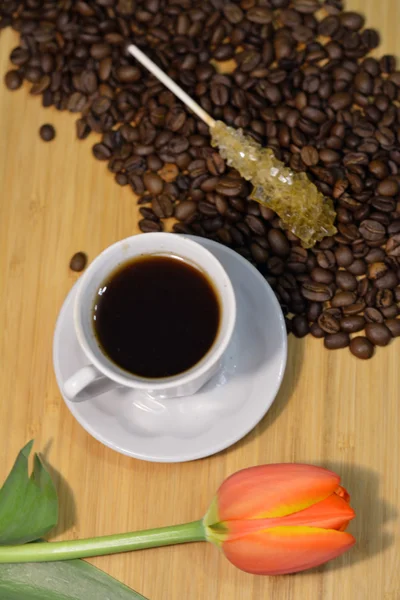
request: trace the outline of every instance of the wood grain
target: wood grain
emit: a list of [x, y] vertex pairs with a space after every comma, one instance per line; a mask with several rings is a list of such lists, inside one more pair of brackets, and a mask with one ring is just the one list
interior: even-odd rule
[[[0, 387], [0, 480], [7, 474], [19, 448], [34, 436], [37, 450], [44, 450], [54, 468], [63, 511], [56, 538], [76, 538], [151, 527], [192, 520], [203, 514], [217, 487], [227, 475], [245, 466], [284, 461], [306, 461], [337, 469], [350, 490], [357, 516], [350, 528], [359, 542], [351, 553], [316, 571], [289, 577], [256, 578], [235, 570], [215, 549], [204, 544], [147, 551], [92, 560], [98, 566], [153, 600], [237, 600], [265, 598], [284, 600], [400, 600], [400, 547], [398, 529], [400, 502], [399, 340], [379, 352], [374, 360], [366, 363], [355, 360], [348, 351], [326, 352], [317, 340], [291, 341], [287, 373], [279, 396], [263, 422], [249, 435], [233, 447], [209, 459], [177, 465], [143, 463], [120, 455], [94, 441], [74, 420], [61, 399], [52, 369], [52, 337], [57, 314], [76, 277], [67, 267], [72, 253], [83, 249], [92, 260], [106, 246], [137, 231], [137, 209], [129, 190], [117, 186], [104, 164], [95, 161], [91, 154], [91, 139], [81, 143], [75, 140], [74, 117], [41, 107], [40, 99], [29, 96], [25, 88], [13, 93], [0, 88]], [[347, 7], [365, 12], [368, 24], [380, 29], [383, 41], [380, 51], [400, 54], [400, 37], [397, 30], [400, 17], [399, 0], [351, 0]], [[0, 35], [0, 74], [8, 70], [8, 55], [17, 37], [7, 30]], [[38, 128], [47, 121], [56, 125], [56, 140], [46, 145], [39, 139]]]

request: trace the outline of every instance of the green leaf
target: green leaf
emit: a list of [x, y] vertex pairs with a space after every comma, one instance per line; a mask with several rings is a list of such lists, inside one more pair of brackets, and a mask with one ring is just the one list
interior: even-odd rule
[[20, 452], [9, 475], [0, 491], [0, 545], [10, 545], [21, 544], [38, 539], [53, 528], [57, 524], [58, 516], [58, 507], [57, 492], [49, 474], [38, 454], [34, 454], [34, 464], [33, 471], [30, 477], [28, 471], [28, 460], [34, 441], [30, 441]]
[[[0, 600], [146, 600], [145, 598], [100, 570], [82, 560], [69, 560], [62, 562], [11, 564], [0, 564]], [[35, 453], [33, 471], [30, 478], [28, 474], [28, 460], [33, 444], [32, 440], [21, 450], [13, 467], [0, 492], [0, 545], [22, 544], [29, 541], [37, 540], [56, 525], [58, 517], [58, 508], [57, 493], [50, 476], [39, 456]]]
[[82, 560], [73, 560], [56, 563], [22, 564], [6, 564], [0, 565], [0, 600], [146, 600], [144, 597], [100, 570]]

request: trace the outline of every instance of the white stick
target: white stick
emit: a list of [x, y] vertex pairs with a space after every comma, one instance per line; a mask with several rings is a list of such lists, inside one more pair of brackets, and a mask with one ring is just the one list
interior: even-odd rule
[[205, 111], [165, 73], [150, 59], [135, 45], [132, 44], [128, 46], [127, 50], [171, 91], [189, 108], [211, 128], [215, 126], [215, 120]]

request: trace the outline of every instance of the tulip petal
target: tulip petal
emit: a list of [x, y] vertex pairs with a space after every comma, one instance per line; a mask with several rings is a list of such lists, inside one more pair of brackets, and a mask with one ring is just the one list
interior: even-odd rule
[[285, 463], [253, 467], [242, 470], [234, 474], [224, 481], [217, 493], [218, 503], [218, 514], [220, 522], [236, 519], [254, 519], [280, 517], [302, 510], [330, 496], [339, 486], [340, 479], [338, 475], [323, 468], [309, 465]]
[[335, 492], [338, 496], [342, 497], [345, 501], [349, 503], [350, 501], [350, 496], [346, 489], [341, 486], [338, 486], [337, 490]]
[[232, 564], [244, 571], [255, 574], [276, 575], [297, 572], [318, 566], [340, 555], [354, 545], [355, 539], [349, 533], [310, 527], [277, 527], [269, 530], [250, 534], [241, 539], [225, 541], [222, 546], [225, 555]]
[[299, 512], [288, 515], [279, 519], [279, 525], [284, 526], [305, 526], [329, 529], [334, 529], [341, 530], [342, 527], [355, 517], [355, 512], [345, 500], [336, 494], [332, 494], [320, 502], [313, 505]]
[[302, 526], [326, 529], [335, 529], [343, 532], [348, 525], [349, 521], [355, 517], [355, 512], [344, 499], [332, 493], [332, 495], [318, 503], [307, 508], [299, 512], [282, 517], [267, 519], [258, 519], [234, 520], [226, 522], [222, 522], [215, 530], [211, 527], [211, 532], [209, 536], [209, 540], [218, 543], [222, 540], [236, 540], [245, 537], [249, 534], [279, 527], [297, 527]]

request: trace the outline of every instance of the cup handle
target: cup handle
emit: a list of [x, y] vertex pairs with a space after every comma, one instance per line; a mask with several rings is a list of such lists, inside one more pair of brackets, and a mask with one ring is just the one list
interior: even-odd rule
[[[110, 381], [107, 377], [103, 376], [93, 365], [87, 365], [79, 370], [64, 382], [63, 389], [64, 393], [70, 401], [82, 401], [99, 395], [116, 386], [115, 383]], [[87, 387], [94, 383], [95, 381], [97, 383], [89, 393], [84, 393]]]

